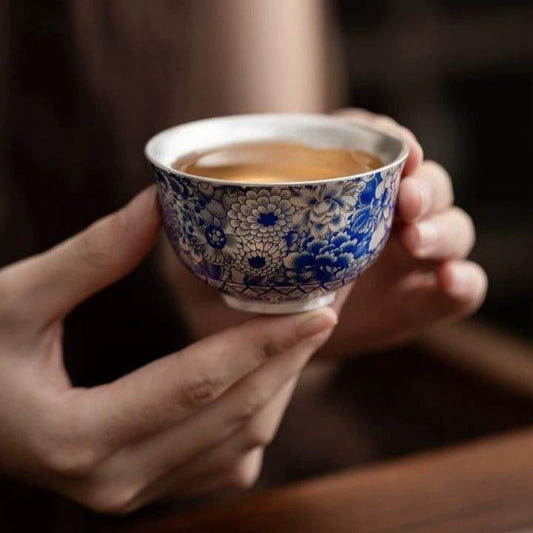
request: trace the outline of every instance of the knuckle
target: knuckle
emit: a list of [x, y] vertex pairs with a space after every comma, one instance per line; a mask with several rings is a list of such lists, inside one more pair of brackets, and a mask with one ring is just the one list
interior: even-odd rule
[[254, 339], [253, 343], [249, 348], [251, 357], [256, 365], [259, 366], [266, 362], [275, 352], [276, 348], [274, 345], [274, 341], [269, 337], [263, 335], [261, 338], [259, 331], [256, 336], [252, 337]]
[[260, 365], [266, 361], [271, 354], [271, 337], [262, 326], [262, 319], [254, 319], [253, 323], [248, 323], [238, 327], [236, 337], [239, 341], [241, 355], [245, 355], [255, 362], [256, 365]]
[[93, 470], [97, 463], [97, 454], [91, 440], [82, 432], [78, 430], [78, 426], [73, 420], [68, 411], [61, 407], [53, 405], [47, 405], [41, 412], [40, 420], [42, 424], [42, 430], [35, 439], [34, 446], [38, 460], [49, 471], [60, 476], [70, 478], [78, 478], [86, 476]]
[[284, 351], [293, 346], [296, 342], [295, 335], [285, 336], [286, 337], [280, 336], [278, 338], [272, 337], [264, 338], [257, 349], [258, 353], [258, 359], [262, 362], [284, 352]]
[[258, 402], [254, 398], [246, 396], [248, 397], [242, 399], [233, 418], [234, 418], [234, 426], [239, 427], [245, 426], [250, 420], [258, 408]]
[[241, 400], [237, 405], [225, 428], [225, 436], [227, 437], [232, 435], [239, 431], [245, 431], [245, 438], [248, 433], [247, 429], [254, 415], [266, 401], [261, 399], [263, 395], [256, 396], [253, 394], [245, 394]]
[[245, 413], [239, 408], [229, 419], [222, 428], [223, 438], [225, 439], [232, 436], [241, 431], [245, 428], [249, 421], [252, 416], [247, 413]]
[[271, 317], [261, 317], [254, 320], [248, 324], [248, 338], [252, 339], [256, 353], [255, 352], [256, 359], [259, 364], [295, 345], [298, 339], [294, 328], [283, 327], [283, 324], [277, 324], [281, 327], [276, 327], [277, 323], [273, 323]]
[[271, 393], [267, 392], [265, 386], [257, 381], [250, 385], [250, 391], [244, 395], [237, 412], [237, 420], [249, 422], [250, 418], [270, 399]]
[[192, 380], [179, 390], [177, 401], [183, 407], [189, 410], [197, 409], [214, 401], [222, 392], [224, 388], [224, 384], [220, 378], [212, 374], [204, 374]]

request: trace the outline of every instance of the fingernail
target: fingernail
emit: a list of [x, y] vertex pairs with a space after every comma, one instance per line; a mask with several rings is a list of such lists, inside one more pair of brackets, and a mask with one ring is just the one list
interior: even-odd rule
[[461, 297], [469, 293], [472, 283], [472, 277], [469, 272], [468, 268], [463, 268], [460, 266], [454, 266], [454, 267], [451, 273], [451, 282], [448, 291], [452, 296]]
[[427, 203], [428, 205], [426, 190], [425, 192], [423, 188], [419, 187], [418, 188], [418, 192], [420, 204], [419, 212], [418, 217], [422, 217], [427, 211]]
[[409, 176], [401, 183], [398, 199], [398, 205], [403, 219], [408, 222], [415, 222], [421, 219], [427, 209], [427, 195], [425, 189], [415, 182], [415, 178]]
[[413, 189], [412, 195], [414, 195], [414, 209], [407, 213], [406, 219], [414, 222], [418, 220], [425, 214], [426, 208], [426, 195], [424, 190], [418, 186], [414, 186]]
[[135, 196], [126, 206], [124, 210], [124, 215], [128, 218], [128, 222], [132, 223], [144, 217], [153, 205], [156, 198], [156, 189], [155, 185], [151, 185]]
[[311, 337], [331, 328], [337, 324], [337, 314], [330, 308], [325, 308], [308, 314], [303, 318], [303, 322], [299, 325], [297, 331], [298, 337], [302, 339]]
[[417, 224], [418, 240], [418, 251], [424, 253], [430, 251], [438, 239], [438, 231], [434, 224], [427, 222], [422, 222]]

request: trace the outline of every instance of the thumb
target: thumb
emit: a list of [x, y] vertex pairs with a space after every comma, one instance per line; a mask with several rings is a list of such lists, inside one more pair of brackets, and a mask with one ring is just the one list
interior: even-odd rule
[[31, 300], [31, 320], [42, 323], [64, 316], [77, 305], [91, 295], [118, 280], [131, 271], [146, 256], [153, 246], [158, 235], [161, 222], [156, 200], [156, 186], [150, 186], [138, 195], [123, 208], [101, 219], [82, 232], [44, 253], [15, 264], [1, 273], [2, 280], [10, 286], [19, 304]]

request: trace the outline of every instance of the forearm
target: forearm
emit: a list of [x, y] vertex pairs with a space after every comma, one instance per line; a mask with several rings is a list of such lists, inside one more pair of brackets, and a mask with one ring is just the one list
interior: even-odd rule
[[194, 63], [189, 86], [191, 91], [190, 97], [191, 115], [203, 116], [251, 112], [322, 112], [338, 103], [339, 76], [334, 73], [339, 63], [335, 58], [334, 33], [326, 2], [322, 0], [292, 0], [288, 2], [273, 2], [269, 0], [228, 0], [224, 2], [196, 2], [191, 16], [202, 28], [202, 32], [196, 32], [191, 47]]

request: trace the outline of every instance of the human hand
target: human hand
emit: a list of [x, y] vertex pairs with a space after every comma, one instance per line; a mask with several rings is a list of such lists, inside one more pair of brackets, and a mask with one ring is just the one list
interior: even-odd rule
[[9, 474], [57, 491], [97, 511], [123, 513], [157, 499], [208, 492], [233, 486], [248, 487], [259, 474], [263, 449], [274, 435], [301, 369], [317, 348], [325, 341], [336, 321], [336, 312], [328, 308], [310, 313], [272, 318], [260, 317], [206, 339], [153, 362], [111, 383], [88, 389], [73, 387], [63, 366], [62, 323], [65, 316], [84, 299], [127, 274], [151, 250], [161, 225], [153, 186], [125, 207], [51, 250], [0, 270], [0, 468]]
[[451, 178], [444, 168], [432, 161], [424, 161], [422, 149], [413, 134], [390, 118], [359, 109], [346, 109], [337, 113], [338, 118], [380, 127], [406, 139], [410, 146], [410, 154], [405, 167], [398, 195], [395, 225], [385, 249], [377, 260], [354, 284], [346, 304], [343, 316], [334, 335], [324, 350], [324, 355], [344, 356], [394, 346], [415, 337], [431, 326], [444, 321], [452, 321], [473, 313], [484, 300], [487, 284], [486, 274], [480, 266], [465, 259], [472, 249], [475, 239], [475, 228], [469, 215], [455, 205]]

